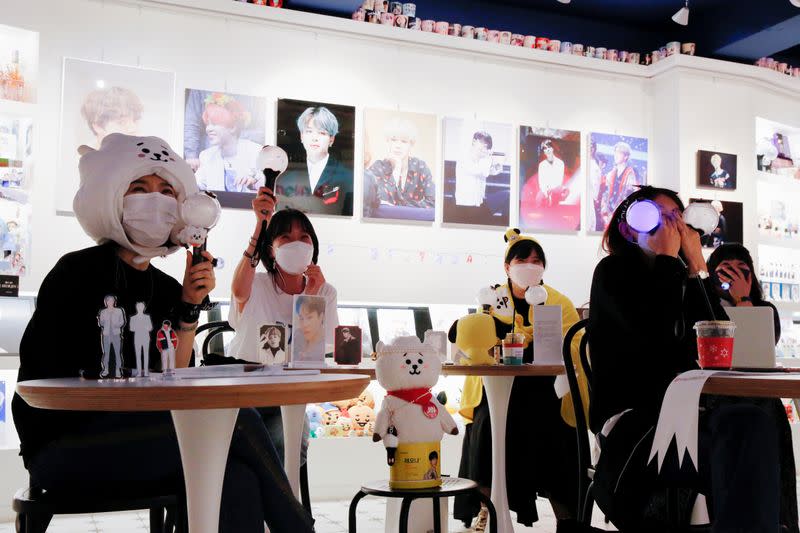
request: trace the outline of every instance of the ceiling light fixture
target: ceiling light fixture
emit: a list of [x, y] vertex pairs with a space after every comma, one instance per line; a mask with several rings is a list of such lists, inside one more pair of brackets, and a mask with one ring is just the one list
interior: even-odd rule
[[[564, 4], [568, 4], [572, 1], [570, 0], [558, 0], [560, 3]], [[800, 1], [800, 0], [789, 0], [793, 2], [797, 1]]]
[[[688, 0], [686, 0], [685, 6], [678, 11], [672, 16], [672, 20], [680, 25], [687, 26], [689, 21], [689, 4]], [[797, 0], [789, 0], [792, 1], [799, 1]]]
[[800, 0], [789, 0], [792, 5], [796, 7], [800, 8]]

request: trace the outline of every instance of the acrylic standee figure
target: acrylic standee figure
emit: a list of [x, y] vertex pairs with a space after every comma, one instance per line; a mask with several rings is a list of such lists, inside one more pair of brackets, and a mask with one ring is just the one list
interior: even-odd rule
[[150, 338], [153, 327], [151, 316], [145, 313], [145, 302], [138, 302], [136, 305], [136, 313], [130, 317], [128, 330], [134, 335], [134, 342], [136, 366], [134, 372], [134, 376], [149, 377], [149, 360]]
[[[441, 370], [441, 360], [435, 346], [430, 343], [423, 343], [415, 336], [397, 338], [390, 344], [377, 343], [376, 377], [387, 393], [376, 419], [373, 438], [375, 442], [383, 439], [387, 452], [387, 462], [390, 466], [390, 486], [397, 489], [412, 488], [429, 488], [441, 485], [439, 465], [441, 439], [444, 434], [458, 434], [456, 422], [430, 390], [437, 383]], [[431, 452], [435, 452], [436, 461], [430, 462]], [[430, 475], [430, 466], [437, 470], [435, 476]]]
[[[98, 324], [101, 330], [101, 341], [103, 353], [100, 376], [104, 378], [110, 376], [116, 378], [122, 377], [122, 341], [123, 331], [126, 321], [124, 310], [117, 307], [117, 298], [113, 295], [107, 295], [104, 299], [104, 303], [105, 307], [98, 313]], [[110, 357], [112, 348], [114, 352], [114, 366], [113, 375], [110, 371]]]
[[176, 351], [178, 344], [178, 338], [171, 326], [170, 320], [164, 320], [157, 334], [156, 341], [157, 346], [161, 354], [162, 368], [162, 376], [165, 378], [171, 378], [175, 376], [176, 355]]

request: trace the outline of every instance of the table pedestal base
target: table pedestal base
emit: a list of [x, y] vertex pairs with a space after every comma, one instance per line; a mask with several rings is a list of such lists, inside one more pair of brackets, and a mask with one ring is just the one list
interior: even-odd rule
[[298, 501], [300, 501], [300, 487], [299, 476], [301, 455], [302, 435], [304, 425], [306, 404], [295, 405], [281, 406], [281, 411], [284, 441], [284, 469], [291, 487]]
[[171, 411], [180, 449], [185, 482], [189, 528], [189, 533], [219, 533], [219, 517], [224, 476], [232, 436], [239, 408], [221, 409], [175, 410]]
[[507, 415], [510, 396], [514, 380], [514, 376], [483, 376], [483, 383], [486, 393], [491, 422], [492, 454], [492, 476], [491, 499], [497, 513], [497, 533], [513, 533], [514, 529], [507, 496], [506, 471], [506, 437]]

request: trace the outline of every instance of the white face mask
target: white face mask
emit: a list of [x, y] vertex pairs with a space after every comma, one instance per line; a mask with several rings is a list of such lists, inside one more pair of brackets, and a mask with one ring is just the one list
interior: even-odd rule
[[275, 249], [275, 260], [282, 270], [290, 274], [302, 274], [307, 268], [311, 264], [314, 250], [313, 246], [307, 243], [300, 241], [294, 241], [283, 245]]
[[122, 224], [127, 235], [133, 243], [143, 247], [154, 248], [162, 246], [169, 240], [171, 231], [178, 221], [178, 204], [176, 198], [164, 195], [158, 192], [127, 195], [123, 199], [123, 209]]
[[539, 285], [542, 279], [545, 268], [540, 265], [529, 263], [524, 263], [509, 266], [509, 276], [513, 283], [519, 287], [526, 288]]

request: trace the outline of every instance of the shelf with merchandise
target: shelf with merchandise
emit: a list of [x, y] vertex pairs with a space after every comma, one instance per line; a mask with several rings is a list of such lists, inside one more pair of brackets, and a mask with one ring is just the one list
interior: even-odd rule
[[759, 245], [771, 246], [781, 248], [800, 249], [800, 236], [788, 238], [779, 238], [767, 236], [762, 232], [760, 230], [758, 241]]
[[0, 103], [35, 103], [37, 99], [37, 84], [39, 36], [37, 32], [10, 26], [0, 25]]
[[19, 117], [31, 117], [34, 115], [37, 108], [36, 104], [31, 103], [7, 100], [0, 99], [0, 115]]

